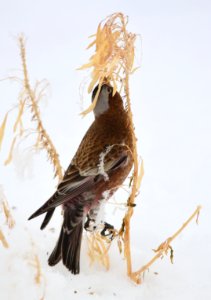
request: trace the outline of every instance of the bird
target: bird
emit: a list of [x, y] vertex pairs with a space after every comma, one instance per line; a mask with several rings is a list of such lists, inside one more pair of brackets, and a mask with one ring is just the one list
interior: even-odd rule
[[79, 146], [54, 194], [36, 211], [28, 218], [30, 220], [42, 214], [46, 213], [41, 229], [45, 228], [49, 222], [57, 206], [62, 205], [63, 211], [63, 221], [59, 237], [55, 247], [50, 255], [48, 259], [48, 265], [53, 266], [62, 261], [64, 265], [72, 274], [76, 274], [80, 273], [80, 254], [82, 235], [86, 217], [95, 222], [100, 208], [103, 202], [109, 199], [123, 183], [128, 176], [133, 166], [133, 152], [134, 144], [131, 120], [122, 98], [118, 91], [114, 93], [112, 85], [108, 82], [101, 84], [101, 86], [97, 85], [92, 92], [92, 102], [98, 96], [96, 104], [93, 110], [94, 114], [94, 120], [84, 136]]

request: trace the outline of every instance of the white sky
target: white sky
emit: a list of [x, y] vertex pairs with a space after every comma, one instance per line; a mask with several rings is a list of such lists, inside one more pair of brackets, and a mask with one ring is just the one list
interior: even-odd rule
[[[85, 48], [89, 42], [88, 36], [94, 33], [99, 22], [108, 15], [117, 11], [121, 11], [129, 16], [129, 29], [142, 35], [142, 57], [138, 46], [137, 61], [141, 63], [141, 68], [131, 78], [131, 93], [139, 150], [145, 162], [145, 174], [141, 195], [142, 211], [139, 213], [142, 221], [141, 228], [146, 226], [155, 237], [166, 231], [170, 234], [189, 214], [197, 204], [202, 204], [204, 208], [201, 218], [201, 227], [189, 229], [199, 243], [208, 242], [202, 232], [210, 226], [211, 196], [210, 186], [211, 170], [211, 92], [210, 84], [211, 76], [211, 1], [168, 1], [116, 1], [112, 0], [62, 1], [22, 1], [0, 0], [0, 79], [12, 74], [19, 74], [20, 62], [15, 36], [23, 32], [27, 38], [27, 55], [29, 72], [32, 80], [47, 78], [51, 86], [47, 106], [43, 106], [43, 120], [59, 152], [63, 166], [67, 167], [79, 143], [91, 121], [91, 115], [83, 119], [78, 115], [80, 111], [79, 86], [86, 74], [75, 69], [86, 62], [91, 52], [86, 52]], [[23, 182], [16, 178], [13, 166], [3, 167], [3, 161], [8, 152], [10, 133], [8, 132], [0, 157], [0, 183], [4, 185], [10, 204], [19, 205], [23, 198], [28, 200], [23, 211], [24, 219], [45, 201], [56, 185], [51, 179], [52, 173], [51, 167], [45, 161], [45, 155], [35, 159], [33, 178]], [[8, 109], [16, 102], [18, 91], [17, 85], [2, 81], [0, 85], [0, 121]], [[85, 96], [85, 107], [90, 101], [90, 96]], [[205, 248], [200, 255], [207, 255]], [[160, 233], [156, 233], [155, 223]]]

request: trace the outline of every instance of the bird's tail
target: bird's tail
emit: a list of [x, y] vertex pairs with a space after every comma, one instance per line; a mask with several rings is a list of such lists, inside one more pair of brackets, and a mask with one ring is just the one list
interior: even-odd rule
[[43, 221], [40, 228], [42, 230], [46, 227], [50, 220], [55, 210], [55, 208], [50, 209], [48, 212], [47, 212]]
[[48, 260], [49, 266], [54, 266], [62, 259], [64, 265], [74, 274], [78, 274], [80, 271], [80, 253], [82, 236], [83, 228], [83, 211], [79, 209], [75, 215], [73, 215], [73, 211], [68, 211], [70, 212], [64, 211], [64, 220], [58, 241], [55, 247]]

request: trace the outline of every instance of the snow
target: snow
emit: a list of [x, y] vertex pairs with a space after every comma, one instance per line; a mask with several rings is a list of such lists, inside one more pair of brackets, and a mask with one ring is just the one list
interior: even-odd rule
[[[132, 299], [187, 300], [210, 299], [211, 289], [210, 281], [211, 275], [211, 237], [210, 233], [211, 197], [210, 181], [211, 177], [211, 122], [210, 118], [211, 106], [210, 74], [211, 66], [211, 46], [210, 37], [211, 18], [210, 1], [180, 1], [133, 1], [133, 5], [127, 1], [65, 1], [27, 1], [21, 0], [11, 3], [7, 1], [1, 3], [0, 20], [1, 47], [0, 52], [1, 69], [0, 78], [4, 78], [9, 75], [20, 75], [20, 62], [14, 36], [21, 32], [27, 35], [27, 54], [30, 79], [32, 83], [37, 79], [47, 78], [51, 86], [47, 105], [40, 104], [44, 123], [60, 155], [62, 166], [67, 167], [92, 119], [91, 115], [83, 119], [78, 115], [80, 102], [79, 87], [84, 78], [84, 74], [74, 70], [86, 61], [90, 54], [84, 50], [88, 42], [87, 37], [94, 33], [99, 22], [107, 15], [115, 11], [121, 11], [130, 16], [130, 30], [142, 34], [142, 67], [131, 78], [130, 87], [139, 151], [144, 161], [145, 173], [131, 225], [133, 265], [135, 271], [151, 259], [154, 249], [179, 228], [199, 204], [203, 206], [199, 219], [199, 226], [193, 221], [188, 227], [172, 244], [174, 251], [174, 264], [172, 265], [167, 257], [157, 261], [145, 275], [142, 285], [137, 286], [127, 278], [125, 261], [119, 253], [115, 240], [110, 250], [110, 271], [97, 264], [90, 266], [87, 250], [86, 233], [84, 236], [81, 257], [81, 273], [77, 276], [73, 276], [60, 264], [52, 268], [48, 266], [47, 259], [57, 240], [62, 220], [59, 208], [50, 224], [44, 231], [40, 231], [41, 217], [29, 222], [28, 217], [49, 198], [55, 190], [58, 181], [52, 179], [52, 168], [44, 153], [39, 153], [31, 158], [31, 153], [23, 152], [19, 149], [15, 154], [15, 165], [3, 166], [12, 138], [12, 129], [7, 128], [0, 155], [0, 183], [3, 187], [16, 222], [14, 229], [7, 228], [2, 211], [0, 214], [0, 227], [3, 231], [9, 244], [9, 248], [5, 250], [0, 243], [0, 300], [27, 299], [78, 299]], [[1, 104], [0, 123], [7, 111], [15, 104], [19, 91], [18, 84], [0, 81]], [[106, 220], [117, 227], [120, 226], [125, 207], [109, 204], [105, 206]], [[43, 276], [39, 285], [35, 283], [36, 269], [33, 265], [35, 254], [39, 259]], [[121, 204], [128, 197], [122, 190], [115, 197]], [[89, 95], [84, 94], [84, 108], [88, 106], [91, 100]], [[8, 123], [13, 123], [17, 115], [12, 113], [8, 118]], [[19, 161], [22, 156], [27, 165]], [[137, 61], [141, 61], [138, 54]]]
[[110, 151], [113, 147], [115, 145], [110, 145], [112, 146], [108, 146], [102, 153], [100, 153], [99, 157], [98, 172], [99, 174], [103, 176], [105, 181], [108, 181], [109, 179], [109, 177], [106, 171], [105, 170], [104, 161], [105, 157]]
[[[198, 234], [200, 229], [189, 230], [181, 236], [175, 244], [175, 264], [171, 265], [167, 258], [155, 264], [145, 275], [144, 282], [141, 286], [137, 286], [128, 279], [125, 274], [125, 264], [123, 259], [119, 254], [115, 242], [110, 251], [111, 267], [109, 271], [104, 270], [100, 265], [89, 266], [89, 261], [87, 254], [86, 236], [84, 236], [82, 249], [81, 270], [81, 274], [73, 276], [60, 264], [53, 268], [49, 267], [47, 263], [47, 254], [51, 251], [57, 237], [59, 229], [53, 232], [49, 229], [42, 232], [35, 228], [31, 228], [24, 222], [20, 212], [15, 211], [16, 227], [11, 231], [4, 228], [10, 247], [7, 249], [2, 248], [0, 253], [1, 257], [1, 278], [0, 283], [1, 299], [17, 299], [17, 297], [23, 299], [41, 299], [44, 293], [45, 299], [57, 299], [62, 296], [73, 299], [126, 299], [130, 298], [135, 299], [142, 297], [145, 299], [153, 299], [157, 296], [160, 300], [169, 298], [174, 299], [188, 299], [191, 295], [193, 299], [197, 299], [201, 296], [204, 299], [209, 299], [210, 279], [210, 270], [206, 272], [201, 264], [203, 260], [202, 254], [208, 257], [210, 249], [206, 249], [201, 245], [202, 233]], [[38, 255], [41, 265], [41, 269], [43, 276], [39, 285], [35, 283], [36, 268], [30, 264], [33, 260], [33, 254]], [[146, 262], [146, 253], [134, 247], [135, 242], [133, 248], [133, 253], [136, 258], [140, 256]], [[146, 228], [143, 233], [146, 239], [154, 240], [147, 236]], [[194, 236], [190, 237], [190, 230]], [[152, 256], [152, 252], [149, 248], [148, 250]], [[138, 266], [136, 259], [134, 264]]]

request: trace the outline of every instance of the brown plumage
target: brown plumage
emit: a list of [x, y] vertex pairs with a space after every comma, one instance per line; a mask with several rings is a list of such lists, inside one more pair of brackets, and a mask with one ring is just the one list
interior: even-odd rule
[[[117, 91], [113, 97], [112, 94], [113, 88], [108, 84], [104, 84], [101, 88], [96, 106], [94, 110], [95, 119], [82, 140], [77, 151], [65, 173], [63, 180], [58, 186], [57, 190], [51, 198], [28, 219], [32, 219], [46, 212], [45, 218], [41, 226], [41, 230], [46, 226], [51, 218], [56, 207], [62, 204], [64, 211], [64, 219], [59, 239], [55, 248], [49, 258], [49, 265], [55, 265], [62, 259], [65, 266], [74, 274], [80, 273], [80, 251], [82, 234], [84, 221], [87, 214], [93, 219], [96, 219], [97, 212], [102, 200], [105, 198], [105, 192], [107, 192], [106, 200], [113, 194], [124, 181], [128, 175], [133, 165], [132, 153], [133, 149], [133, 143], [130, 119], [127, 112], [124, 108], [122, 98]], [[97, 86], [93, 92], [93, 99], [98, 88]]]

